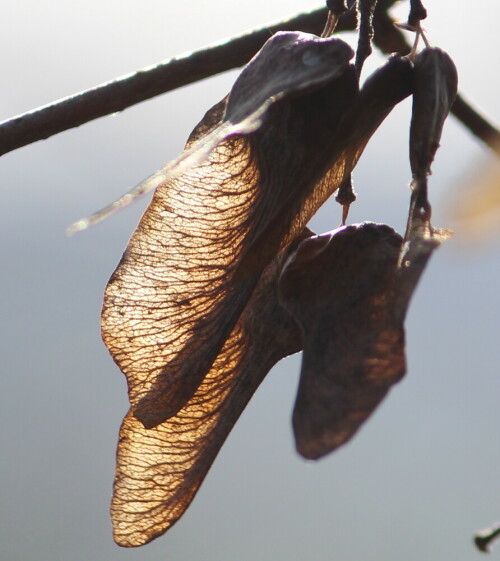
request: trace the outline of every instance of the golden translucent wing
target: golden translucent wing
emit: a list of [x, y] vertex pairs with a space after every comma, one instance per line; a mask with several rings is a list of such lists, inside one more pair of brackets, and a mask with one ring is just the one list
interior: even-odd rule
[[[258, 185], [258, 174], [249, 161], [249, 148], [243, 136], [228, 139], [215, 148], [206, 162], [159, 188], [131, 239], [120, 264], [107, 285], [102, 318], [103, 338], [115, 360], [127, 377], [131, 403], [148, 392], [153, 381], [168, 368], [172, 373], [181, 368], [189, 373], [192, 369], [206, 373], [241, 312], [241, 306], [230, 310], [221, 307], [221, 299], [231, 297], [230, 276], [236, 257], [243, 242], [246, 230], [241, 224], [251, 207]], [[171, 399], [172, 415], [191, 396], [182, 394]], [[257, 279], [250, 279], [240, 293], [244, 305]], [[209, 332], [213, 339], [208, 347], [206, 339]], [[190, 361], [196, 353], [195, 364]]]
[[[244, 279], [234, 279], [234, 271], [248, 241], [281, 203], [281, 196], [289, 187], [282, 171], [297, 165], [303, 119], [294, 124], [290, 136], [281, 126], [274, 127], [273, 107], [278, 105], [293, 118], [293, 111], [285, 97], [305, 88], [318, 87], [326, 81], [336, 85], [348, 69], [353, 50], [339, 39], [326, 40], [291, 32], [274, 38], [278, 51], [261, 50], [270, 63], [259, 62], [258, 56], [245, 68], [225, 104], [220, 104], [210, 111], [191, 137], [188, 151], [226, 125], [219, 122], [242, 122], [259, 112], [259, 125], [264, 116], [260, 108], [268, 108], [262, 128], [268, 130], [266, 140], [285, 141], [297, 147], [286, 152], [280, 166], [275, 169], [276, 153], [271, 150], [257, 160], [252, 135], [228, 136], [215, 145], [205, 161], [158, 187], [151, 203], [133, 235], [121, 261], [107, 286], [102, 317], [103, 338], [116, 362], [127, 377], [131, 403], [136, 405], [135, 414], [147, 428], [151, 428], [179, 411], [193, 394], [216, 357], [247, 302], [263, 269], [285, 244], [280, 239], [273, 243], [276, 250], [260, 263], [259, 268]], [[256, 102], [248, 106], [244, 84]], [[335, 110], [336, 121], [326, 124], [334, 127], [342, 111], [342, 106]], [[299, 180], [303, 182], [308, 175], [306, 170], [298, 172]], [[257, 76], [263, 80], [259, 89], [252, 82]], [[277, 65], [273, 57], [278, 55], [283, 66]], [[251, 69], [259, 63], [261, 71], [255, 72]]]
[[147, 429], [133, 416], [132, 409], [126, 416], [121, 427], [117, 455], [117, 467], [111, 511], [116, 542], [123, 547], [140, 546], [165, 532], [183, 513], [193, 498], [224, 441], [250, 398], [268, 371], [279, 359], [300, 349], [300, 336], [297, 326], [278, 304], [276, 297], [276, 283], [284, 256], [272, 263], [265, 271], [246, 309], [210, 370], [188, 403], [174, 416], [152, 429]]

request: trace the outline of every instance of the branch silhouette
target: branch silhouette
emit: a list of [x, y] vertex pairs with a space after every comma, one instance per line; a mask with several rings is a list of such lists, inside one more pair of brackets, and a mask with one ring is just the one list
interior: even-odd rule
[[[9, 119], [0, 123], [0, 156], [14, 150], [101, 117], [121, 111], [136, 104], [164, 93], [243, 65], [259, 50], [270, 35], [278, 31], [297, 30], [319, 34], [327, 16], [327, 8], [319, 8], [287, 19], [186, 54], [174, 57], [158, 64], [97, 86]], [[388, 8], [394, 4], [394, 0], [378, 1], [373, 20], [375, 45], [384, 53], [397, 52], [405, 54], [411, 49], [402, 33], [394, 27], [393, 21], [387, 13]], [[451, 111], [470, 132], [500, 155], [500, 131], [476, 110], [472, 105], [459, 95]], [[357, 21], [355, 10], [350, 10], [341, 16], [337, 25], [337, 31], [347, 31], [356, 29]]]
[[[297, 30], [319, 33], [324, 23], [327, 12], [326, 7], [301, 14], [291, 18], [229, 39], [202, 49], [174, 57], [158, 64], [96, 86], [20, 115], [0, 123], [0, 155], [101, 117], [121, 111], [136, 104], [164, 93], [246, 64], [272, 34], [280, 30]], [[355, 14], [350, 13], [339, 22], [340, 30], [355, 29], [356, 23]]]

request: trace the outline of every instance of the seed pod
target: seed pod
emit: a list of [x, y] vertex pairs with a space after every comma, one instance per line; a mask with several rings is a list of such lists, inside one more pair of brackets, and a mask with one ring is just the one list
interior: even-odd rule
[[403, 313], [394, 307], [395, 293], [394, 281], [402, 240], [401, 236], [385, 225], [365, 223], [338, 229], [333, 232], [305, 240], [287, 263], [280, 278], [279, 293], [282, 304], [295, 319], [302, 329], [304, 344], [300, 382], [293, 414], [293, 425], [298, 453], [309, 459], [316, 459], [330, 452], [350, 439], [385, 396], [391, 385], [400, 380], [405, 371]]
[[412, 295], [432, 253], [446, 237], [446, 232], [432, 237], [416, 235], [403, 246], [401, 236], [387, 225], [364, 223], [346, 227], [304, 240], [286, 263], [279, 281], [279, 298], [283, 306], [298, 323], [302, 331], [304, 348], [300, 381], [293, 414], [293, 425], [298, 453], [309, 459], [320, 458], [348, 441], [382, 401], [392, 385], [399, 381], [405, 372], [405, 349], [404, 320]]
[[410, 0], [410, 11], [408, 19], [408, 26], [415, 27], [419, 22], [427, 17], [427, 12], [421, 1], [422, 0]]
[[346, 146], [365, 146], [373, 133], [388, 115], [395, 105], [413, 93], [414, 70], [413, 65], [408, 58], [393, 54], [386, 63], [370, 75], [366, 80], [358, 95], [346, 112], [340, 126], [341, 132], [346, 138]]
[[223, 121], [231, 123], [235, 128], [230, 134], [252, 132], [260, 124], [255, 121], [265, 114], [268, 107], [280, 100], [289, 96], [320, 87], [339, 77], [345, 72], [354, 53], [348, 44], [338, 38], [320, 38], [313, 35], [299, 32], [279, 32], [267, 41], [262, 48], [243, 69], [234, 84], [229, 95]]
[[342, 225], [345, 225], [347, 218], [350, 206], [356, 199], [356, 194], [353, 187], [352, 179], [352, 175], [350, 173], [340, 186], [337, 192], [335, 199], [337, 202], [343, 206], [342, 217]]
[[427, 177], [430, 173], [432, 163], [439, 144], [445, 120], [456, 97], [458, 80], [456, 68], [448, 54], [437, 48], [426, 48], [415, 58], [415, 76], [410, 137], [410, 163], [413, 177], [412, 186], [412, 196], [406, 238], [412, 229], [422, 227], [430, 227], [431, 208], [428, 200], [427, 185]]
[[456, 68], [450, 56], [439, 48], [427, 48], [418, 54], [415, 60], [415, 71], [412, 116], [410, 130], [410, 163], [414, 180], [420, 180], [426, 177], [430, 172], [430, 168], [439, 144], [445, 120], [456, 97], [458, 80]]

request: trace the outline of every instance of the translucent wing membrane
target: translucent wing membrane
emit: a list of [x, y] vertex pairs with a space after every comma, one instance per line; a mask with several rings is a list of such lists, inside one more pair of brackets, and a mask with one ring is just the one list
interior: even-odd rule
[[300, 350], [301, 342], [299, 330], [295, 323], [278, 304], [276, 296], [277, 278], [285, 255], [274, 260], [264, 273], [246, 309], [210, 370], [193, 396], [178, 414], [152, 429], [146, 429], [129, 411], [122, 424], [117, 454], [117, 466], [112, 507], [115, 540], [120, 545], [128, 547], [140, 546], [163, 533], [180, 517], [191, 501], [225, 439], [250, 398], [270, 368], [281, 358]]
[[[135, 381], [141, 380], [140, 391], [147, 394], [146, 401], [138, 404], [136, 415], [148, 427], [154, 426], [177, 412], [187, 401], [203, 378], [242, 311], [263, 268], [284, 244], [279, 240], [273, 245], [278, 249], [242, 282], [234, 282], [233, 272], [249, 239], [281, 203], [279, 195], [289, 187], [286, 178], [274, 169], [276, 153], [271, 150], [257, 161], [252, 135], [227, 137], [213, 149], [205, 162], [159, 187], [106, 290], [102, 324], [104, 339], [116, 361], [129, 380], [133, 402]], [[343, 42], [321, 40], [320, 44], [331, 55], [322, 61], [336, 67], [335, 75], [347, 68], [352, 51]], [[268, 114], [262, 129], [269, 129], [268, 139], [279, 143], [290, 142], [291, 147], [300, 134], [300, 126], [296, 125], [294, 138], [287, 138], [286, 123], [276, 129], [268, 125], [275, 119]], [[190, 140], [189, 149], [216, 129], [206, 125], [216, 122], [215, 114], [223, 108], [219, 105], [206, 117]], [[303, 143], [285, 152], [284, 168], [296, 166], [294, 159]], [[299, 57], [285, 59], [303, 68], [304, 41], [299, 42]], [[231, 108], [231, 93], [226, 112], [229, 117], [237, 111]], [[289, 104], [283, 99], [279, 104], [286, 111]], [[256, 218], [256, 205], [264, 215]], [[342, 111], [339, 106], [335, 114], [337, 121]], [[285, 42], [286, 49], [291, 49], [294, 43]], [[298, 90], [288, 85], [285, 92]], [[288, 74], [294, 75], [294, 68], [288, 67]], [[303, 181], [304, 172], [300, 171], [299, 181]], [[344, 71], [331, 87], [342, 79]]]
[[[120, 264], [110, 280], [106, 290], [102, 319], [103, 337], [115, 360], [127, 376], [131, 403], [150, 390], [152, 383], [169, 364], [172, 370], [184, 366], [189, 376], [194, 375], [191, 368], [207, 371], [241, 312], [241, 306], [234, 311], [221, 308], [221, 299], [230, 296], [230, 271], [245, 233], [240, 224], [249, 210], [255, 195], [256, 171], [249, 163], [249, 146], [242, 137], [227, 140], [213, 151], [206, 162], [157, 190], [152, 202], [131, 239]], [[169, 404], [173, 414], [178, 411], [190, 395], [173, 397]], [[255, 283], [252, 278], [240, 292], [248, 298]], [[207, 331], [213, 336], [210, 348], [206, 347]], [[193, 354], [198, 354], [193, 364], [186, 363]], [[209, 114], [206, 119], [213, 120], [213, 114]], [[218, 105], [213, 112], [221, 111]], [[193, 353], [195, 345], [199, 353]]]

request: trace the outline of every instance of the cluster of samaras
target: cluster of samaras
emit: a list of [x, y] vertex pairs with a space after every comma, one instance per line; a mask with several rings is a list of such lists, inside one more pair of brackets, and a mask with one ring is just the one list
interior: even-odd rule
[[[106, 289], [102, 321], [103, 339], [128, 382], [131, 407], [121, 426], [112, 509], [116, 542], [124, 546], [140, 546], [166, 531], [186, 510], [234, 423], [269, 370], [279, 359], [303, 349], [301, 377], [292, 420], [298, 452], [307, 458], [317, 459], [348, 441], [405, 372], [403, 324], [410, 297], [430, 255], [443, 238], [430, 224], [430, 207], [427, 201], [427, 179], [445, 119], [456, 94], [456, 70], [449, 56], [437, 48], [425, 48], [417, 56], [393, 56], [359, 87], [359, 70], [350, 62], [355, 53], [341, 39], [284, 31], [272, 37], [242, 71], [228, 96], [209, 111], [190, 136], [185, 153], [165, 170], [154, 196]], [[369, 139], [395, 105], [412, 94], [414, 102], [409, 138], [413, 193], [405, 238], [388, 226], [371, 223], [341, 227], [331, 233], [316, 236], [305, 227], [318, 208], [339, 188], [345, 207], [351, 202], [350, 175]]]

